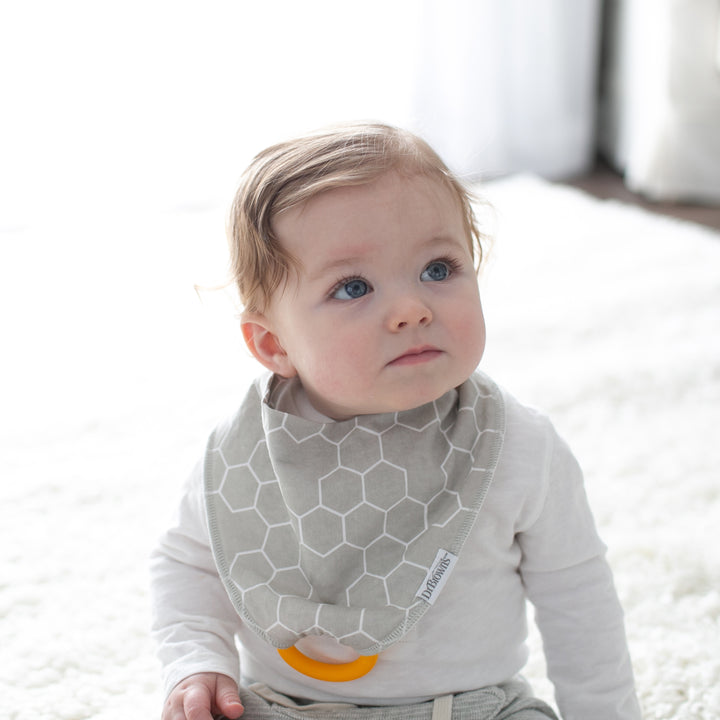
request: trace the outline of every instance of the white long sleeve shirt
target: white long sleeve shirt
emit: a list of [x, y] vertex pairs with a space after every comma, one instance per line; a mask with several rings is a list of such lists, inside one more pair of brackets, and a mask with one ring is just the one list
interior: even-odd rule
[[[446, 587], [431, 609], [400, 641], [383, 651], [370, 674], [349, 682], [333, 683], [307, 678], [288, 666], [274, 649], [243, 625], [218, 575], [210, 545], [200, 464], [190, 476], [174, 521], [153, 553], [151, 565], [155, 631], [167, 692], [185, 677], [200, 672], [214, 672], [266, 684], [285, 695], [319, 701], [349, 702], [364, 705], [405, 704], [498, 684], [520, 673], [527, 660], [526, 599], [533, 603], [558, 706], [564, 720], [636, 720], [640, 717], [624, 630], [623, 616], [585, 494], [581, 472], [576, 460], [545, 417], [523, 406], [505, 392], [506, 429], [502, 453], [485, 502]], [[278, 409], [305, 415], [313, 415], [297, 386], [291, 385], [275, 401]]]

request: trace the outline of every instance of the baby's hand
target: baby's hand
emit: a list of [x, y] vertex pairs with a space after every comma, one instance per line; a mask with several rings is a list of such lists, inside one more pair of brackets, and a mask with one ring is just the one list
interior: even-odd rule
[[244, 710], [239, 698], [237, 685], [234, 680], [224, 675], [215, 673], [200, 673], [191, 676], [178, 683], [168, 697], [163, 709], [162, 720], [213, 720], [214, 715], [223, 714], [230, 720], [235, 720], [241, 716]]

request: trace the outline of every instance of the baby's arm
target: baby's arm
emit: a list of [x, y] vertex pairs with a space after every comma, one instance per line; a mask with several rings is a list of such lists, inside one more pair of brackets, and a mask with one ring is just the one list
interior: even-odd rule
[[581, 717], [585, 720], [638, 720], [640, 715], [635, 693], [632, 667], [627, 646], [622, 610], [616, 594], [610, 569], [603, 557], [595, 557], [577, 566], [550, 572], [525, 572], [523, 576], [528, 596], [535, 607], [535, 618], [543, 639], [543, 646], [549, 676], [555, 687], [557, 701], [564, 718]]
[[587, 500], [581, 470], [566, 444], [553, 433], [546, 467], [545, 488], [540, 505], [535, 507], [532, 517], [517, 537], [523, 552], [521, 572], [527, 595], [535, 608], [537, 624], [542, 636], [549, 677], [554, 684], [558, 706], [565, 720], [639, 720], [640, 712], [635, 693], [633, 673], [625, 634], [623, 613], [616, 593], [610, 568], [605, 558], [605, 546], [599, 538]]
[[244, 709], [240, 701], [236, 682], [231, 678], [221, 674], [209, 673], [200, 673], [187, 678], [174, 687], [167, 699], [163, 709], [162, 720], [213, 720], [214, 715], [222, 714], [231, 720], [235, 720], [242, 715]]
[[240, 618], [231, 603], [216, 570], [209, 544], [199, 467], [191, 479], [180, 504], [175, 522], [160, 540], [151, 557], [151, 590], [153, 605], [153, 632], [163, 670], [166, 695], [189, 676], [207, 673], [223, 675], [233, 679], [235, 693], [239, 677], [239, 663], [235, 640]]

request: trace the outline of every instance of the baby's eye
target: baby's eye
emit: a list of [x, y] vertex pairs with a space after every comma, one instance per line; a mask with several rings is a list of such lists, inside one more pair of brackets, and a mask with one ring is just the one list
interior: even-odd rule
[[356, 278], [348, 281], [341, 282], [335, 289], [332, 294], [333, 299], [347, 300], [360, 298], [370, 292], [370, 288], [367, 282], [361, 279]]
[[447, 279], [451, 275], [452, 269], [448, 263], [444, 261], [432, 261], [421, 274], [421, 280], [426, 281], [442, 281]]

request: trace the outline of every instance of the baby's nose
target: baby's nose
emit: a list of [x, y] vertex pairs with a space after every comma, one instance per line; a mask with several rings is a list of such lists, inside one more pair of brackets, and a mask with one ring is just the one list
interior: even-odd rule
[[391, 330], [396, 331], [409, 327], [420, 327], [425, 326], [431, 323], [433, 318], [431, 309], [428, 306], [420, 297], [408, 294], [396, 299], [388, 316], [388, 324]]

